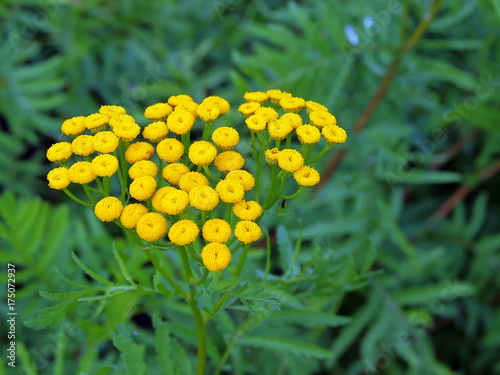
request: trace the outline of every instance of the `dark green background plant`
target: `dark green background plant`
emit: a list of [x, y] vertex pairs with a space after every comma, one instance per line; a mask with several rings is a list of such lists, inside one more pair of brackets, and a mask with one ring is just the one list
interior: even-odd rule
[[[63, 119], [95, 112], [101, 104], [121, 104], [139, 120], [145, 106], [185, 92], [198, 101], [210, 93], [225, 97], [233, 106], [231, 121], [242, 123], [236, 109], [245, 91], [278, 88], [327, 105], [348, 133], [348, 141], [316, 165], [324, 173], [321, 187], [287, 204], [293, 216], [276, 216], [263, 222], [269, 238], [251, 253], [240, 280], [220, 288], [229, 294], [227, 307], [209, 325], [209, 374], [227, 357], [223, 374], [360, 374], [369, 372], [392, 374], [500, 374], [500, 301], [499, 297], [500, 243], [499, 156], [500, 48], [500, 4], [499, 0], [461, 1], [256, 1], [179, 2], [171, 1], [4, 1], [0, 5], [0, 249], [2, 286], [6, 280], [6, 263], [16, 263], [17, 302], [17, 374], [190, 374], [195, 366], [196, 340], [187, 306], [174, 298], [165, 299], [134, 289], [126, 275], [154, 288], [165, 287], [144, 256], [129, 238], [47, 187], [45, 177], [50, 167], [44, 151], [59, 138]], [[356, 46], [349, 44], [343, 28], [352, 24], [361, 39]], [[266, 273], [266, 245], [271, 247], [272, 268]], [[370, 30], [362, 28], [367, 15], [376, 21]], [[208, 285], [205, 303], [210, 306], [210, 294], [218, 291]], [[0, 373], [11, 373], [2, 355]]]

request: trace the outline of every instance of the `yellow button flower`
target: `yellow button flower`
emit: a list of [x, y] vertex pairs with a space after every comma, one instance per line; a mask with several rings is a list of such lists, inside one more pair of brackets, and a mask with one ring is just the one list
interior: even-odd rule
[[237, 180], [221, 180], [217, 185], [215, 190], [218, 194], [220, 199], [224, 202], [229, 203], [236, 203], [243, 200], [244, 195], [245, 191], [242, 184]]
[[141, 130], [140, 126], [135, 123], [131, 122], [120, 122], [113, 126], [113, 131], [119, 138], [125, 142], [132, 142], [140, 134]]
[[92, 161], [92, 167], [95, 175], [102, 177], [109, 177], [113, 175], [117, 171], [119, 164], [118, 160], [115, 156], [107, 154], [102, 154], [95, 157]]
[[111, 128], [124, 124], [136, 124], [136, 120], [131, 116], [126, 114], [121, 114], [123, 115], [117, 115], [110, 117], [109, 124]]
[[161, 214], [157, 213], [147, 213], [140, 218], [137, 224], [136, 229], [137, 233], [139, 237], [146, 241], [151, 242], [158, 240], [164, 236], [167, 232], [168, 228], [168, 224], [166, 219]]
[[336, 125], [337, 123], [335, 116], [334, 116], [328, 112], [316, 111], [309, 113], [309, 118], [312, 124], [320, 128], [322, 128], [329, 125]]
[[158, 121], [163, 120], [172, 113], [172, 108], [169, 104], [165, 103], [158, 103], [153, 105], [146, 108], [144, 114], [145, 117], [152, 121]]
[[303, 98], [293, 97], [289, 97], [287, 96], [282, 98], [279, 102], [280, 106], [287, 112], [291, 112], [298, 113], [305, 105], [305, 101]]
[[197, 172], [188, 172], [181, 177], [179, 181], [179, 187], [183, 190], [189, 193], [194, 187], [199, 186], [208, 186], [209, 182], [206, 176], [201, 173]]
[[248, 102], [250, 103], [245, 103], [239, 106], [238, 111], [242, 114], [244, 118], [246, 118], [254, 114], [256, 110], [257, 110], [261, 107], [260, 103], [256, 102]]
[[96, 134], [92, 139], [92, 143], [94, 150], [100, 153], [106, 153], [104, 154], [112, 153], [118, 148], [119, 144], [119, 139], [114, 132], [107, 131], [103, 131]]
[[147, 207], [142, 204], [138, 203], [133, 203], [135, 204], [130, 204], [124, 207], [120, 217], [120, 221], [123, 226], [129, 229], [136, 228], [138, 222], [141, 217], [148, 213]]
[[179, 161], [182, 157], [184, 153], [184, 146], [181, 142], [176, 139], [172, 138], [168, 138], [163, 140], [158, 144], [156, 148], [158, 156], [163, 160], [169, 163], [173, 163]]
[[250, 131], [254, 132], [258, 132], [263, 131], [266, 127], [267, 123], [266, 122], [266, 118], [260, 115], [252, 115], [245, 120], [245, 123]]
[[236, 170], [229, 172], [226, 176], [225, 180], [235, 180], [239, 181], [242, 185], [245, 191], [248, 191], [252, 189], [255, 185], [255, 179], [252, 174], [244, 170]]
[[276, 120], [278, 117], [278, 113], [273, 108], [267, 107], [262, 107], [255, 112], [256, 115], [259, 115], [264, 117], [266, 121], [266, 123], [269, 123]]
[[278, 164], [280, 168], [288, 172], [294, 172], [301, 168], [304, 164], [304, 159], [302, 155], [298, 151], [291, 149], [284, 149], [278, 153]]
[[284, 114], [280, 117], [280, 121], [281, 120], [288, 122], [292, 127], [295, 130], [300, 126], [303, 124], [302, 118], [299, 114], [295, 113], [289, 112]]
[[312, 101], [306, 101], [305, 105], [306, 107], [306, 112], [308, 115], [312, 112], [317, 111], [329, 112], [327, 107], [319, 103]]
[[126, 161], [132, 164], [137, 163], [138, 161], [150, 159], [154, 153], [155, 147], [150, 144], [146, 142], [135, 142], [137, 143], [130, 144], [125, 152], [125, 157]]
[[171, 96], [168, 100], [168, 104], [172, 107], [176, 108], [179, 104], [186, 102], [193, 102], [193, 100], [189, 95], [181, 94], [182, 95]]
[[105, 222], [109, 222], [119, 218], [123, 210], [123, 204], [118, 198], [111, 196], [102, 199], [97, 203], [94, 209], [96, 215], [101, 221]]
[[169, 130], [177, 134], [182, 135], [186, 134], [190, 131], [193, 126], [195, 121], [195, 117], [189, 111], [185, 110], [175, 110], [167, 119], [167, 125]]
[[223, 270], [227, 267], [231, 260], [231, 253], [229, 249], [226, 245], [218, 243], [211, 243], [207, 245], [202, 249], [201, 256], [204, 264], [207, 269], [212, 272]]
[[268, 100], [268, 94], [264, 92], [258, 91], [254, 92], [246, 92], [244, 95], [244, 99], [249, 102], [257, 102], [261, 104]]
[[95, 133], [96, 132], [104, 130], [109, 121], [109, 117], [105, 115], [99, 113], [95, 113], [86, 117], [85, 122], [85, 124], [86, 128]]
[[214, 209], [218, 205], [219, 201], [219, 197], [216, 191], [212, 187], [208, 186], [196, 186], [189, 191], [189, 200], [191, 206], [203, 211], [210, 211]]
[[61, 127], [61, 131], [65, 134], [69, 136], [74, 136], [72, 137], [79, 135], [85, 131], [86, 129], [85, 121], [86, 117], [84, 116], [77, 116], [79, 117], [75, 117], [65, 120], [63, 123]]
[[277, 148], [273, 148], [265, 151], [265, 158], [267, 163], [271, 165], [276, 165], [278, 162], [278, 157], [279, 151]]
[[212, 219], [207, 221], [203, 226], [202, 231], [202, 235], [206, 242], [222, 243], [227, 242], [231, 236], [232, 232], [229, 223], [224, 220], [220, 219]]
[[189, 220], [181, 220], [172, 225], [168, 233], [168, 236], [171, 242], [175, 244], [180, 246], [184, 246], [193, 243], [196, 239], [200, 231], [197, 225], [193, 221]]
[[215, 104], [211, 103], [203, 103], [198, 106], [196, 112], [200, 119], [201, 119], [205, 122], [211, 122], [216, 120], [217, 118], [221, 116], [221, 112], [220, 110]]
[[217, 155], [217, 150], [215, 146], [211, 143], [206, 141], [197, 141], [192, 144], [189, 148], [189, 158], [194, 165], [201, 166], [206, 166], [212, 163]]
[[168, 127], [166, 123], [162, 121], [156, 121], [149, 125], [144, 128], [143, 133], [142, 133], [144, 138], [152, 142], [157, 143], [162, 140], [166, 137], [169, 131]]
[[217, 96], [211, 96], [206, 98], [202, 101], [201, 105], [205, 104], [209, 104], [213, 105], [219, 109], [221, 115], [223, 115], [230, 111], [230, 106], [229, 102], [221, 97]]
[[223, 150], [228, 150], [234, 147], [238, 144], [239, 140], [239, 134], [234, 128], [228, 127], [220, 127], [215, 130], [212, 135], [212, 139], [217, 146]]
[[59, 167], [54, 169], [49, 172], [47, 176], [47, 180], [49, 181], [49, 187], [52, 189], [60, 190], [66, 188], [70, 183], [69, 173], [68, 169], [63, 167]]
[[342, 128], [336, 125], [328, 125], [324, 127], [323, 126], [322, 133], [324, 138], [327, 143], [331, 145], [334, 145], [346, 142], [347, 138], [347, 136], [346, 131]]
[[123, 107], [115, 105], [102, 105], [99, 110], [99, 113], [103, 115], [108, 116], [109, 118], [120, 115], [125, 115], [127, 111]]
[[155, 163], [149, 160], [142, 160], [133, 164], [130, 168], [128, 172], [131, 179], [133, 180], [139, 177], [145, 176], [149, 176], [155, 178], [158, 172], [158, 168]]
[[257, 241], [262, 235], [261, 229], [258, 224], [252, 221], [240, 221], [236, 224], [235, 231], [235, 235], [239, 241], [248, 244]]
[[307, 125], [302, 125], [297, 128], [296, 130], [299, 140], [302, 144], [309, 145], [314, 144], [320, 141], [321, 137], [321, 134], [317, 127], [310, 125], [305, 124]]
[[80, 135], [73, 140], [71, 144], [71, 148], [74, 154], [80, 155], [83, 156], [88, 156], [94, 152], [93, 141], [94, 143], [93, 137], [89, 135]]
[[268, 94], [270, 102], [274, 105], [276, 106], [278, 105], [280, 100], [285, 97], [290, 97], [292, 96], [290, 93], [284, 92], [278, 89], [272, 89], [265, 92]]
[[299, 186], [306, 187], [310, 187], [316, 185], [320, 180], [320, 174], [313, 168], [309, 166], [304, 166], [294, 172], [293, 176]]
[[188, 167], [185, 165], [181, 163], [172, 163], [163, 168], [162, 173], [162, 177], [171, 184], [174, 185], [178, 185], [179, 181], [182, 176], [190, 171]]
[[83, 162], [78, 162], [72, 165], [69, 169], [69, 178], [73, 183], [86, 184], [91, 182], [95, 179], [95, 175], [93, 171], [92, 164], [86, 161], [81, 161]]
[[228, 172], [241, 169], [244, 165], [244, 160], [240, 153], [233, 151], [225, 151], [218, 155], [215, 159], [214, 163], [218, 170], [224, 172]]
[[153, 208], [157, 211], [161, 213], [168, 213], [164, 211], [163, 202], [165, 197], [170, 193], [174, 191], [177, 191], [177, 189], [173, 187], [168, 186], [160, 189], [156, 191], [152, 198], [152, 202]]
[[193, 101], [184, 101], [186, 102], [181, 102], [180, 104], [176, 106], [174, 112], [176, 111], [183, 110], [189, 111], [194, 117], [196, 120], [198, 117], [197, 110], [199, 106], [198, 104]]
[[67, 142], [59, 142], [54, 144], [47, 150], [46, 155], [47, 159], [52, 162], [61, 163], [66, 161], [70, 158], [73, 152], [71, 144]]
[[284, 119], [279, 119], [277, 120], [272, 122], [268, 124], [268, 129], [270, 134], [273, 139], [277, 140], [281, 140], [287, 137], [293, 130], [293, 128], [289, 121], [283, 120]]
[[188, 193], [182, 190], [176, 190], [166, 194], [163, 200], [162, 212], [164, 212], [170, 215], [179, 215], [185, 210], [189, 203], [189, 197]]
[[148, 176], [143, 176], [137, 178], [133, 180], [129, 187], [129, 192], [131, 196], [135, 199], [140, 201], [144, 201], [152, 197], [156, 190], [157, 184], [155, 178]]
[[262, 207], [258, 202], [254, 201], [240, 201], [242, 202], [235, 203], [233, 207], [233, 211], [236, 216], [241, 220], [248, 221], [253, 221], [262, 215], [263, 211]]

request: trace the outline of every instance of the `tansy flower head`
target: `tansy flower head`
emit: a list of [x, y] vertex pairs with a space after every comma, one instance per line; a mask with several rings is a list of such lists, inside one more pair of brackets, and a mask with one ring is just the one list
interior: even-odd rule
[[99, 113], [103, 115], [108, 116], [109, 118], [120, 115], [125, 115], [127, 111], [123, 107], [115, 105], [102, 105], [99, 110]]
[[182, 102], [175, 108], [174, 113], [175, 111], [184, 110], [189, 111], [194, 117], [196, 120], [198, 117], [197, 110], [199, 105], [193, 101], [184, 101], [186, 102]]
[[239, 241], [248, 244], [257, 241], [262, 235], [261, 229], [258, 224], [252, 221], [239, 221], [236, 225], [234, 232]]
[[185, 174], [189, 172], [189, 168], [185, 165], [181, 163], [172, 163], [163, 168], [162, 175], [163, 178], [171, 184], [174, 185], [178, 185], [179, 183], [180, 178]]
[[260, 115], [252, 115], [245, 120], [245, 123], [251, 132], [258, 132], [263, 131], [266, 127], [267, 123], [265, 117], [264, 117]]
[[163, 120], [172, 113], [172, 108], [169, 104], [165, 103], [157, 103], [146, 108], [144, 115], [147, 118], [152, 121], [156, 121]]
[[279, 102], [280, 106], [287, 112], [291, 112], [298, 113], [305, 105], [305, 100], [302, 98], [294, 97], [290, 97], [284, 96]]
[[197, 115], [205, 122], [212, 122], [216, 120], [221, 114], [220, 110], [215, 104], [211, 103], [203, 103], [198, 106], [198, 107], [196, 111]]
[[132, 164], [136, 163], [142, 160], [147, 160], [151, 158], [154, 152], [155, 148], [150, 144], [146, 142], [135, 142], [137, 143], [130, 144], [125, 152], [125, 157], [126, 161]]
[[112, 153], [116, 150], [119, 145], [119, 140], [118, 136], [114, 133], [109, 131], [103, 131], [96, 134], [92, 139], [92, 143], [94, 150], [100, 153]]
[[250, 103], [245, 103], [240, 105], [238, 109], [238, 111], [242, 114], [244, 118], [246, 118], [254, 114], [256, 110], [257, 110], [261, 107], [260, 103], [256, 102], [248, 102]]
[[235, 180], [239, 181], [242, 185], [245, 191], [248, 191], [252, 189], [255, 185], [255, 179], [252, 174], [244, 170], [236, 170], [229, 172], [226, 176], [225, 180]]
[[296, 130], [299, 140], [302, 144], [309, 145], [314, 144], [320, 141], [321, 137], [321, 134], [317, 127], [310, 125], [305, 124], [307, 125], [302, 125], [297, 128]]
[[217, 146], [223, 150], [228, 150], [234, 147], [238, 144], [239, 140], [239, 134], [234, 128], [228, 127], [220, 127], [215, 130], [212, 135], [212, 139]]
[[279, 119], [277, 120], [272, 122], [268, 124], [268, 129], [270, 134], [273, 139], [277, 140], [281, 140], [287, 137], [293, 130], [293, 128], [289, 121], [283, 120], [284, 119]]
[[135, 123], [131, 122], [122, 122], [117, 124], [112, 128], [114, 133], [122, 140], [125, 142], [131, 142], [139, 135], [141, 130], [140, 126]]
[[179, 161], [182, 157], [184, 153], [184, 146], [181, 142], [176, 139], [172, 138], [166, 138], [159, 143], [156, 148], [158, 156], [163, 160], [169, 163], [173, 163]]
[[280, 168], [288, 172], [294, 172], [301, 168], [304, 164], [304, 159], [301, 153], [295, 150], [291, 149], [284, 149], [278, 153], [278, 164]]
[[174, 191], [177, 191], [177, 189], [173, 187], [168, 186], [160, 189], [156, 191], [152, 198], [152, 202], [153, 208], [157, 211], [161, 213], [167, 213], [164, 209], [163, 205], [164, 201], [164, 198], [170, 193]]
[[218, 205], [219, 201], [219, 197], [216, 191], [212, 187], [208, 186], [196, 186], [189, 191], [189, 200], [191, 206], [203, 211], [210, 211], [214, 209]]
[[200, 231], [197, 225], [193, 221], [189, 220], [181, 220], [172, 225], [168, 233], [168, 236], [171, 242], [175, 244], [180, 246], [184, 246], [193, 243], [196, 239]]
[[109, 117], [105, 115], [99, 113], [95, 113], [86, 117], [85, 122], [85, 124], [86, 128], [93, 132], [96, 132], [104, 130], [109, 121]]
[[313, 168], [309, 166], [302, 166], [301, 168], [294, 172], [293, 176], [299, 186], [306, 187], [310, 187], [316, 185], [320, 180], [320, 174]]
[[125, 124], [134, 124], [136, 123], [135, 119], [131, 116], [126, 114], [121, 114], [123, 115], [117, 115], [110, 117], [109, 122], [110, 127], [113, 128], [118, 125]]
[[264, 92], [258, 91], [254, 92], [246, 92], [244, 95], [244, 99], [249, 102], [257, 102], [261, 104], [268, 100], [268, 94]]
[[302, 118], [299, 114], [290, 112], [283, 114], [279, 119], [287, 122], [291, 125], [293, 129], [296, 129], [303, 124]]
[[86, 130], [85, 119], [87, 119], [83, 116], [77, 116], [79, 117], [75, 117], [65, 120], [63, 123], [61, 127], [61, 131], [65, 134], [73, 137], [78, 135], [82, 133]]
[[70, 158], [73, 152], [71, 144], [67, 142], [59, 142], [52, 145], [47, 151], [46, 156], [49, 161], [53, 162], [60, 163], [64, 162]]
[[167, 125], [169, 130], [177, 134], [183, 135], [188, 133], [191, 129], [195, 121], [195, 117], [189, 111], [185, 110], [175, 110], [167, 119]]
[[176, 215], [180, 214], [185, 210], [189, 203], [189, 197], [188, 193], [182, 190], [176, 190], [169, 193], [164, 197], [163, 202], [162, 212], [164, 212], [170, 215]]
[[96, 215], [101, 221], [105, 222], [109, 222], [119, 218], [123, 210], [123, 205], [121, 201], [116, 197], [110, 196], [111, 197], [106, 197], [100, 200], [96, 205], [94, 209]]
[[190, 172], [186, 173], [180, 178], [179, 183], [179, 187], [184, 191], [189, 193], [194, 187], [199, 186], [208, 186], [209, 182], [206, 176], [201, 173], [197, 172]]
[[88, 156], [94, 152], [94, 147], [93, 145], [94, 141], [92, 136], [88, 135], [80, 135], [73, 140], [71, 144], [71, 148], [74, 154], [75, 154], [83, 156]]
[[198, 141], [191, 144], [189, 148], [189, 158], [194, 165], [201, 166], [206, 166], [212, 163], [217, 155], [217, 150], [215, 146], [211, 143], [206, 141]]
[[49, 172], [47, 176], [47, 180], [49, 181], [49, 187], [52, 189], [60, 190], [66, 188], [70, 183], [69, 173], [68, 169], [63, 167], [59, 167], [54, 169]]
[[216, 272], [222, 270], [226, 268], [230, 262], [231, 258], [231, 253], [229, 249], [226, 245], [218, 243], [208, 243], [202, 250], [201, 256], [204, 264], [207, 269], [212, 272]]
[[229, 102], [221, 97], [217, 96], [211, 96], [206, 98], [202, 101], [201, 105], [206, 104], [211, 104], [218, 108], [220, 110], [220, 114], [223, 115], [230, 111], [230, 106]]
[[95, 179], [95, 175], [93, 171], [92, 164], [86, 161], [81, 161], [83, 162], [78, 162], [72, 165], [69, 169], [69, 178], [73, 183], [86, 184], [91, 182]]
[[276, 165], [278, 162], [278, 157], [279, 151], [277, 148], [273, 148], [265, 151], [265, 158], [267, 163], [271, 165]]
[[169, 131], [168, 127], [166, 123], [162, 121], [156, 121], [149, 125], [144, 128], [143, 133], [142, 133], [144, 138], [152, 142], [157, 143], [166, 137]]
[[284, 97], [290, 97], [292, 96], [290, 93], [284, 92], [278, 89], [272, 89], [267, 91], [268, 96], [271, 103], [276, 106], [278, 105], [280, 100]]
[[115, 156], [107, 154], [102, 154], [95, 157], [92, 161], [92, 167], [95, 175], [102, 177], [109, 177], [113, 175], [117, 171], [119, 164], [118, 160]]
[[328, 112], [318, 111], [314, 111], [309, 114], [309, 118], [312, 124], [320, 128], [322, 128], [329, 125], [336, 125], [337, 122], [335, 116], [334, 116]]
[[255, 201], [240, 201], [242, 202], [235, 203], [233, 207], [233, 211], [236, 216], [241, 220], [248, 221], [254, 221], [263, 214], [263, 210], [260, 204]]
[[306, 113], [309, 115], [311, 112], [318, 111], [328, 112], [328, 108], [325, 106], [319, 103], [312, 101], [306, 101], [305, 105], [306, 107]]
[[202, 235], [206, 242], [222, 243], [227, 242], [231, 236], [232, 232], [229, 223], [224, 220], [220, 219], [212, 219], [207, 221], [203, 226], [202, 231]]
[[236, 203], [242, 200], [244, 196], [245, 191], [241, 183], [237, 180], [223, 180], [218, 183], [216, 187], [216, 191], [218, 194], [221, 200], [227, 203]]
[[137, 233], [139, 237], [146, 241], [151, 242], [158, 240], [164, 236], [167, 232], [168, 228], [168, 224], [166, 219], [161, 214], [157, 213], [147, 213], [140, 218], [137, 224], [136, 229]]
[[176, 107], [180, 104], [184, 102], [193, 102], [193, 99], [188, 95], [182, 94], [180, 95], [172, 96], [168, 99], [168, 103], [170, 106], [175, 108]]
[[347, 138], [347, 135], [344, 129], [336, 125], [328, 125], [324, 127], [323, 127], [322, 131], [323, 137], [324, 137], [326, 142], [331, 145], [334, 145], [346, 142]]
[[232, 151], [225, 151], [218, 155], [215, 159], [214, 163], [218, 170], [224, 172], [229, 172], [234, 170], [238, 170], [242, 168], [244, 164], [244, 160], [242, 156], [238, 152]]
[[129, 192], [132, 197], [140, 201], [144, 201], [152, 197], [155, 192], [157, 184], [155, 178], [148, 176], [143, 176], [137, 178], [133, 180], [129, 187]]
[[123, 226], [129, 229], [132, 229], [136, 227], [139, 220], [142, 216], [148, 213], [147, 207], [142, 204], [138, 203], [133, 203], [135, 204], [130, 204], [124, 207], [120, 217], [120, 221]]
[[276, 120], [278, 118], [278, 114], [273, 108], [267, 107], [262, 107], [255, 112], [256, 115], [259, 115], [264, 117], [266, 121], [266, 123], [269, 123]]
[[149, 176], [155, 178], [158, 172], [158, 168], [155, 163], [149, 160], [142, 160], [133, 164], [130, 168], [128, 172], [131, 179], [133, 180], [139, 177], [145, 176]]

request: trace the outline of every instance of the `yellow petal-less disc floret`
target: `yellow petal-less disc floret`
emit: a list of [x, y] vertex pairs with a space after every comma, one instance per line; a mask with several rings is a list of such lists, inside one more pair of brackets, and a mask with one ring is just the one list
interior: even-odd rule
[[174, 185], [178, 185], [179, 181], [182, 176], [190, 171], [188, 167], [185, 165], [181, 163], [172, 163], [163, 168], [162, 173], [162, 177], [171, 184]]
[[342, 128], [336, 125], [328, 125], [324, 127], [323, 126], [322, 133], [324, 138], [327, 143], [331, 145], [334, 145], [346, 142], [347, 138], [347, 136], [346, 131]]
[[150, 176], [144, 176], [136, 178], [130, 185], [129, 190], [130, 196], [139, 201], [144, 201], [152, 197], [156, 190], [157, 182], [156, 184], [156, 179]]
[[198, 117], [197, 110], [199, 105], [193, 101], [184, 101], [186, 102], [182, 102], [178, 105], [176, 106], [174, 111], [185, 110], [190, 112], [194, 117], [196, 120]]
[[320, 141], [321, 139], [321, 134], [317, 127], [311, 125], [305, 124], [307, 125], [302, 125], [297, 128], [296, 131], [297, 134], [300, 142], [305, 145], [309, 145], [314, 144]]
[[162, 211], [170, 215], [176, 215], [180, 214], [185, 210], [189, 203], [189, 197], [188, 193], [182, 190], [176, 190], [166, 194], [163, 200], [163, 206]]
[[236, 217], [237, 217], [241, 220], [248, 221], [253, 221], [262, 215], [263, 211], [262, 207], [258, 202], [254, 201], [242, 201], [237, 203], [233, 207], [233, 211]]
[[221, 112], [220, 110], [215, 104], [206, 102], [208, 103], [203, 103], [199, 105], [196, 111], [196, 112], [200, 119], [201, 119], [205, 122], [212, 122], [214, 121], [221, 116]]
[[129, 229], [136, 228], [138, 222], [141, 217], [148, 213], [148, 208], [142, 204], [138, 203], [133, 203], [135, 204], [130, 204], [124, 207], [120, 217], [120, 221], [123, 226]]
[[191, 129], [195, 121], [195, 117], [189, 111], [185, 110], [175, 110], [167, 119], [167, 125], [169, 130], [177, 134], [182, 135], [187, 134]]
[[209, 96], [202, 101], [201, 105], [205, 104], [209, 104], [213, 105], [219, 109], [221, 115], [223, 115], [230, 111], [230, 106], [229, 102], [221, 97], [217, 96]]
[[59, 142], [54, 144], [47, 150], [46, 155], [47, 159], [52, 162], [61, 163], [67, 161], [71, 156], [73, 152], [71, 143], [66, 142]]
[[136, 124], [136, 120], [131, 116], [126, 114], [121, 114], [123, 115], [117, 115], [110, 117], [109, 124], [112, 129], [116, 126], [118, 126], [124, 124]]
[[254, 132], [258, 132], [263, 131], [266, 127], [267, 123], [266, 122], [266, 118], [260, 115], [252, 115], [245, 120], [245, 123], [250, 131]]
[[229, 249], [226, 245], [218, 243], [210, 243], [202, 249], [201, 256], [204, 264], [207, 269], [212, 272], [223, 270], [227, 267], [231, 260], [231, 253]]
[[313, 168], [309, 166], [303, 166], [295, 172], [294, 172], [293, 176], [299, 186], [306, 187], [310, 187], [316, 185], [320, 180], [320, 174]]
[[145, 127], [142, 134], [144, 138], [152, 142], [157, 143], [162, 140], [167, 136], [169, 131], [168, 127], [166, 123], [162, 121], [156, 121]]
[[268, 100], [268, 94], [264, 92], [258, 91], [254, 92], [246, 92], [244, 95], [244, 99], [249, 102], [257, 102], [261, 104]]
[[320, 111], [329, 112], [327, 107], [319, 103], [312, 101], [306, 101], [305, 105], [306, 107], [306, 112], [308, 115], [312, 112], [316, 111]]
[[212, 135], [212, 139], [217, 146], [223, 150], [228, 150], [236, 146], [240, 139], [238, 131], [231, 127], [220, 127], [215, 130]]
[[119, 138], [125, 142], [132, 142], [139, 135], [141, 130], [140, 126], [135, 123], [131, 122], [120, 122], [113, 126], [113, 131]]
[[66, 188], [70, 183], [69, 173], [68, 169], [63, 167], [59, 167], [54, 169], [49, 172], [47, 176], [47, 180], [49, 181], [49, 187], [52, 189], [60, 190]]
[[278, 117], [278, 112], [272, 108], [268, 107], [262, 107], [255, 112], [256, 115], [259, 115], [264, 117], [266, 121], [266, 123], [269, 123], [276, 120]]
[[279, 101], [283, 98], [286, 97], [290, 97], [292, 96], [290, 93], [284, 92], [278, 89], [272, 89], [267, 91], [268, 96], [271, 103], [276, 106], [279, 105]]
[[211, 143], [206, 141], [198, 141], [191, 144], [189, 148], [189, 158], [194, 165], [201, 166], [206, 166], [212, 163], [217, 155], [217, 150], [215, 146]]
[[309, 118], [311, 122], [311, 124], [320, 128], [322, 128], [329, 125], [336, 125], [337, 122], [335, 116], [329, 113], [330, 112], [318, 111], [314, 111], [309, 114]]
[[172, 107], [176, 108], [179, 104], [186, 102], [193, 102], [193, 100], [189, 95], [181, 94], [182, 95], [171, 96], [168, 100], [168, 104]]
[[189, 191], [189, 197], [190, 205], [195, 208], [204, 211], [210, 211], [214, 209], [218, 205], [219, 201], [219, 197], [216, 191], [212, 187], [208, 186], [196, 186]]
[[201, 173], [197, 172], [190, 172], [186, 173], [180, 178], [179, 183], [179, 187], [184, 191], [189, 193], [194, 187], [199, 186], [208, 186], [209, 182], [206, 176]]
[[119, 198], [111, 196], [102, 199], [97, 203], [94, 209], [96, 215], [101, 221], [105, 222], [109, 222], [119, 218], [122, 213], [123, 209], [123, 205]]
[[218, 155], [215, 159], [214, 163], [218, 170], [224, 172], [228, 172], [241, 169], [244, 165], [244, 159], [241, 154], [235, 151], [225, 151]]
[[256, 110], [257, 110], [261, 107], [260, 103], [256, 102], [249, 102], [247, 103], [241, 104], [238, 109], [238, 111], [242, 114], [244, 118], [246, 118], [254, 114]]
[[120, 115], [125, 115], [127, 111], [123, 107], [115, 105], [102, 105], [99, 110], [99, 113], [103, 115], [108, 116], [109, 118]]
[[303, 98], [293, 97], [289, 96], [291, 97], [283, 97], [279, 102], [280, 106], [287, 112], [291, 112], [298, 113], [305, 105], [305, 101]]
[[294, 172], [301, 168], [304, 164], [304, 159], [301, 153], [295, 150], [291, 149], [284, 149], [278, 153], [278, 164], [280, 168], [288, 172]]
[[202, 235], [205, 241], [209, 242], [220, 243], [224, 243], [228, 241], [231, 236], [232, 232], [229, 223], [224, 220], [220, 219], [210, 219], [212, 220], [207, 220], [202, 229]]
[[79, 135], [83, 133], [86, 129], [85, 121], [86, 117], [84, 116], [78, 116], [65, 120], [63, 123], [61, 127], [61, 131], [66, 135], [74, 137]]
[[255, 179], [252, 174], [244, 170], [237, 170], [229, 172], [226, 176], [225, 180], [234, 180], [232, 179], [239, 181], [242, 185], [245, 191], [248, 191], [252, 189], [255, 185]]
[[137, 233], [139, 237], [146, 241], [151, 242], [158, 240], [166, 234], [168, 229], [168, 225], [167, 221], [164, 216], [158, 213], [147, 213], [140, 218], [137, 224], [136, 229]]
[[74, 154], [76, 154], [82, 156], [88, 156], [94, 152], [94, 148], [93, 144], [94, 140], [93, 141], [93, 136], [87, 135], [80, 135], [73, 140], [71, 144], [71, 148]]
[[272, 122], [268, 124], [268, 129], [270, 134], [273, 139], [277, 140], [281, 140], [287, 137], [293, 130], [293, 128], [289, 121], [283, 120], [284, 119], [279, 119], [277, 120]]
[[168, 186], [159, 189], [156, 191], [152, 198], [152, 202], [153, 208], [157, 211], [161, 213], [167, 213], [164, 209], [163, 202], [164, 204], [164, 198], [170, 193], [174, 191], [177, 191], [177, 189], [173, 187]]
[[171, 114], [173, 109], [172, 108], [169, 104], [165, 103], [157, 103], [146, 108], [144, 114], [145, 117], [152, 121], [160, 121], [165, 119]]
[[109, 177], [113, 175], [117, 171], [119, 164], [118, 160], [115, 156], [107, 154], [102, 154], [95, 157], [92, 161], [92, 167], [95, 175], [101, 177]]
[[145, 176], [149, 176], [155, 178], [158, 172], [158, 168], [155, 163], [149, 160], [142, 160], [135, 163], [130, 167], [128, 172], [131, 179], [133, 180], [139, 177]]
[[85, 124], [86, 128], [93, 132], [96, 132], [104, 130], [109, 121], [109, 117], [105, 115], [99, 113], [95, 113], [86, 117], [85, 122]]
[[95, 174], [93, 171], [92, 164], [86, 161], [82, 161], [74, 164], [69, 168], [69, 176], [70, 180], [74, 183], [85, 184], [92, 182], [95, 178]]
[[132, 164], [137, 163], [138, 161], [150, 159], [154, 153], [155, 149], [152, 145], [146, 142], [135, 142], [137, 143], [130, 144], [125, 152], [125, 157], [126, 161]]
[[112, 153], [118, 148], [119, 144], [119, 140], [118, 136], [114, 133], [109, 131], [103, 131], [96, 134], [92, 139], [92, 143], [94, 150], [100, 153], [106, 153], [104, 154]]
[[265, 151], [265, 159], [267, 163], [271, 165], [275, 165], [278, 163], [278, 159], [279, 151], [277, 148], [273, 148]]
[[175, 244], [180, 246], [184, 246], [193, 243], [196, 239], [200, 231], [197, 225], [193, 221], [185, 219], [187, 220], [181, 220], [172, 225], [168, 233], [168, 236], [171, 242]]
[[283, 114], [279, 119], [287, 122], [291, 125], [294, 130], [296, 129], [303, 124], [302, 118], [299, 114], [290, 112]]
[[257, 241], [262, 235], [261, 229], [258, 224], [252, 221], [248, 221], [239, 221], [236, 225], [234, 233], [240, 242], [247, 244]]
[[170, 163], [174, 163], [180, 160], [184, 153], [184, 146], [181, 142], [176, 139], [172, 138], [166, 138], [159, 143], [156, 148], [157, 153], [160, 158], [164, 161]]
[[242, 184], [237, 180], [221, 180], [217, 185], [215, 190], [218, 194], [220, 199], [224, 202], [229, 203], [236, 203], [243, 200], [245, 191]]

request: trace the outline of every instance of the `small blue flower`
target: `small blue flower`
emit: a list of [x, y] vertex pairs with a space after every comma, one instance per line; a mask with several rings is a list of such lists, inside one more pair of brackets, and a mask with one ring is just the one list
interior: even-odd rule
[[353, 26], [349, 25], [347, 25], [344, 30], [345, 32], [345, 34], [348, 40], [351, 45], [358, 45], [359, 43], [359, 37]]
[[363, 22], [363, 24], [366, 29], [370, 29], [373, 26], [374, 22], [373, 18], [371, 17], [366, 17]]

